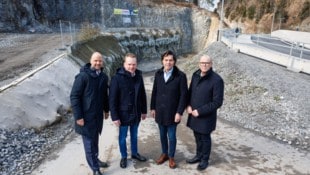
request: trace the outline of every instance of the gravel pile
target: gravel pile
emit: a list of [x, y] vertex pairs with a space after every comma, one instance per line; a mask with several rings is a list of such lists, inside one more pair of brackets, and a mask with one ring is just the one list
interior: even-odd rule
[[[223, 106], [219, 111], [219, 117], [245, 128], [252, 130], [269, 137], [275, 138], [288, 144], [294, 145], [298, 149], [310, 150], [310, 88], [310, 76], [304, 74], [292, 72], [285, 68], [250, 56], [238, 53], [228, 49], [223, 43], [217, 42], [209, 46], [206, 50], [200, 53], [206, 53], [214, 59], [214, 70], [218, 72], [223, 78], [225, 82], [225, 98]], [[197, 69], [199, 56], [195, 56], [191, 60], [187, 62], [185, 67], [187, 74], [191, 76], [192, 70]]]
[[36, 168], [51, 152], [59, 147], [65, 139], [73, 130], [72, 121], [71, 121], [73, 117], [68, 115], [64, 117], [60, 122], [44, 129], [40, 131], [33, 129], [22, 129], [14, 131], [9, 131], [0, 129], [0, 173], [2, 175], [24, 175], [31, 174], [32, 170]]

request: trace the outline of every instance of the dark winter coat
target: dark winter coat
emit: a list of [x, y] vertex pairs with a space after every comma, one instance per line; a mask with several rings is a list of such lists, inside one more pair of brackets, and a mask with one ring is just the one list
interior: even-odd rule
[[103, 111], [109, 112], [108, 97], [108, 79], [107, 75], [102, 72], [97, 76], [96, 71], [90, 68], [90, 62], [81, 68], [80, 73], [76, 77], [71, 91], [70, 98], [74, 116], [75, 120], [84, 119], [84, 126], [80, 126], [75, 123], [75, 131], [80, 134], [91, 138], [98, 133], [100, 134], [102, 130], [103, 124]]
[[200, 70], [196, 71], [193, 75], [189, 89], [189, 104], [193, 110], [197, 109], [199, 114], [198, 118], [189, 115], [187, 123], [187, 126], [193, 130], [199, 133], [206, 134], [210, 133], [216, 129], [217, 109], [221, 106], [223, 102], [224, 88], [224, 83], [221, 77], [217, 73], [213, 72], [212, 67], [203, 78], [200, 75]]
[[164, 72], [162, 68], [155, 73], [155, 76], [151, 100], [151, 109], [156, 111], [155, 121], [159, 124], [167, 126], [177, 123], [174, 122], [176, 113], [182, 115], [186, 106], [187, 100], [187, 90], [188, 92], [186, 75], [175, 66], [174, 65], [173, 71], [170, 77], [166, 83], [164, 77]]
[[131, 74], [122, 67], [117, 70], [116, 74], [112, 77], [111, 82], [109, 94], [109, 101], [112, 121], [120, 120], [122, 126], [126, 125], [130, 125], [141, 121], [141, 114], [147, 114], [147, 107], [146, 94], [143, 80], [141, 71], [137, 70], [135, 72], [135, 76], [132, 77]]

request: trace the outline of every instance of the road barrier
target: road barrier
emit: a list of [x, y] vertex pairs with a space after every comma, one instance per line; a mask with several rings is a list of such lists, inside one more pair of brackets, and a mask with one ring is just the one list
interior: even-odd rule
[[290, 49], [290, 54], [285, 54], [275, 51], [266, 48], [259, 45], [259, 44], [263, 44], [276, 45], [278, 44], [273, 44], [262, 41], [261, 42], [259, 38], [263, 38], [261, 35], [256, 41], [252, 42], [251, 37], [251, 35], [242, 35], [236, 36], [230, 32], [226, 33], [224, 33], [221, 41], [227, 45], [227, 46], [236, 51], [239, 52], [259, 58], [264, 60], [284, 66], [291, 70], [295, 72], [301, 72], [305, 73], [310, 74], [310, 60], [306, 59], [303, 59], [302, 54], [302, 50], [307, 50], [302, 47], [301, 49], [301, 53], [299, 57], [293, 56], [292, 52], [294, 48], [296, 51], [296, 45], [292, 44], [291, 43], [291, 47], [286, 47], [289, 51]]

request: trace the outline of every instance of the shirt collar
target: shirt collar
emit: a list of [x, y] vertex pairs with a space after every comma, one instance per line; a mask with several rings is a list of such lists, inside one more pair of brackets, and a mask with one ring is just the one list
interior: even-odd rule
[[164, 73], [167, 74], [171, 74], [173, 71], [173, 66], [170, 70], [166, 71], [164, 69]]

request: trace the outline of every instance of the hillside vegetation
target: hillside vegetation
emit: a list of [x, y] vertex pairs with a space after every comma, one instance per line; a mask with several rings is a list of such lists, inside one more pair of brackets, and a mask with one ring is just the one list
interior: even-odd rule
[[270, 33], [271, 29], [275, 30], [282, 29], [295, 30], [306, 31], [310, 31], [310, 0], [272, 0], [274, 1], [266, 0], [225, 0], [225, 5], [224, 9], [226, 22], [231, 26], [238, 26], [243, 28], [245, 32], [252, 33], [261, 32], [266, 33]]

